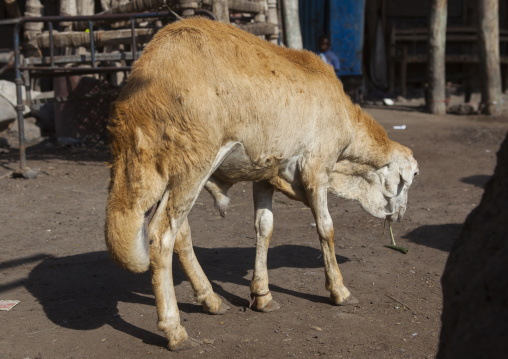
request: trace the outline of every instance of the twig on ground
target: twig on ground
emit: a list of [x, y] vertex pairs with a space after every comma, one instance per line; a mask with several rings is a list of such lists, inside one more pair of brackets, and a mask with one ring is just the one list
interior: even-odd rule
[[387, 297], [398, 303], [402, 305], [408, 309], [412, 312], [414, 313], [416, 312], [407, 305], [401, 301], [400, 301], [393, 297], [387, 294], [385, 294]]

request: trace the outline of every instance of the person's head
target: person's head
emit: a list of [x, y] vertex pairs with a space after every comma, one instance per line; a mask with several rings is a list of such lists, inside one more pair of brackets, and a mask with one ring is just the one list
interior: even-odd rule
[[331, 46], [331, 42], [329, 36], [325, 35], [321, 35], [318, 40], [318, 45], [319, 49], [321, 52], [325, 52], [329, 50]]

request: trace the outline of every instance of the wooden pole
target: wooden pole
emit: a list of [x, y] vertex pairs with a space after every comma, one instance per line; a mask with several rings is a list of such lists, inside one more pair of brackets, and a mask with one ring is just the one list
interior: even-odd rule
[[280, 27], [278, 16], [278, 7], [277, 0], [267, 0], [267, 20], [266, 18], [267, 23], [275, 25], [277, 28], [276, 32], [268, 36], [267, 40], [273, 43], [277, 44], [279, 35], [279, 25]]
[[500, 112], [501, 81], [499, 55], [499, 16], [498, 14], [499, 4], [498, 0], [479, 0], [478, 4], [479, 8], [479, 40], [482, 87], [482, 112], [490, 115], [495, 114]]
[[447, 0], [432, 0], [430, 18], [428, 47], [429, 47], [428, 75], [429, 93], [427, 106], [430, 113], [437, 114], [446, 114], [446, 93], [445, 88], [446, 84], [445, 71], [445, 51], [446, 33], [447, 11]]
[[283, 11], [284, 31], [286, 39], [286, 45], [291, 48], [298, 49], [302, 49], [303, 47], [299, 17], [298, 4], [298, 0], [282, 0], [283, 4]]
[[11, 18], [16, 18], [21, 17], [21, 13], [17, 3], [16, 4], [16, 0], [4, 0], [7, 12]]
[[213, 0], [212, 7], [212, 11], [217, 17], [220, 22], [226, 23], [230, 24], [229, 15], [228, 0]]

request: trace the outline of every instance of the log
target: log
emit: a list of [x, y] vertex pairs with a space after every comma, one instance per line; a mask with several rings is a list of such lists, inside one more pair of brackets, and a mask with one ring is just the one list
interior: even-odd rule
[[446, 97], [445, 58], [446, 27], [447, 17], [447, 0], [432, 0], [430, 18], [428, 48], [429, 46], [428, 77], [429, 89], [428, 87], [427, 107], [430, 113], [437, 114], [446, 114]]
[[[229, 0], [228, 5], [229, 11], [233, 12], [248, 13], [258, 13], [263, 11], [263, 7], [260, 3], [256, 1], [236, 0]], [[211, 6], [215, 0], [203, 0], [203, 5]]]
[[500, 113], [501, 80], [499, 54], [499, 18], [498, 11], [499, 5], [498, 0], [479, 0], [478, 4], [479, 8], [479, 41], [482, 87], [482, 102], [481, 106], [482, 112], [489, 115]]
[[269, 41], [276, 44], [278, 42], [279, 34], [279, 22], [278, 15], [277, 0], [267, 0], [267, 17], [266, 19], [267, 23], [271, 24], [275, 26], [275, 32], [269, 35], [270, 36], [266, 39]]
[[[39, 17], [43, 15], [43, 7], [39, 0], [29, 0], [26, 2], [25, 13], [25, 17]], [[43, 23], [26, 22], [25, 26], [25, 30], [24, 35], [26, 40], [30, 40], [42, 31], [43, 27]]]
[[286, 45], [290, 48], [298, 49], [302, 49], [303, 47], [299, 17], [298, 4], [298, 0], [282, 0], [283, 4], [283, 15], [284, 27], [286, 39]]
[[[102, 31], [104, 30], [94, 31], [94, 47], [100, 47], [110, 45], [131, 44], [131, 29], [121, 29], [123, 30]], [[90, 47], [90, 34], [85, 32], [58, 32], [54, 31], [53, 36], [53, 43], [55, 48], [74, 47]], [[148, 29], [136, 29], [135, 31], [137, 43], [144, 43], [148, 42], [156, 31], [156, 29], [146, 28]], [[48, 33], [43, 33], [35, 38], [35, 45], [40, 49], [49, 47], [50, 42]]]
[[277, 30], [277, 26], [273, 24], [265, 23], [251, 23], [249, 24], [233, 24], [234, 26], [250, 33], [257, 36], [262, 36], [275, 34]]
[[[98, 13], [97, 15], [124, 14], [139, 13], [149, 11], [157, 10], [162, 7], [166, 6], [172, 9], [183, 9], [184, 11], [183, 16], [190, 15], [185, 13], [186, 10], [191, 9], [193, 14], [193, 9], [198, 8], [198, 4], [197, 0], [134, 0]], [[73, 24], [73, 30], [82, 31], [88, 28], [87, 22], [77, 22]], [[114, 22], [113, 20], [108, 22]]]
[[226, 23], [230, 23], [229, 15], [228, 0], [213, 0], [212, 9], [212, 11], [217, 17], [220, 22]]

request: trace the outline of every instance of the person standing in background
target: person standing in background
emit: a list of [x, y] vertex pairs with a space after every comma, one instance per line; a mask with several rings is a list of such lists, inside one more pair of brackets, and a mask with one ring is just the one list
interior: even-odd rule
[[318, 54], [324, 62], [330, 65], [334, 68], [336, 75], [340, 69], [340, 62], [337, 55], [331, 50], [331, 42], [329, 36], [325, 35], [319, 36], [318, 43], [319, 50]]

